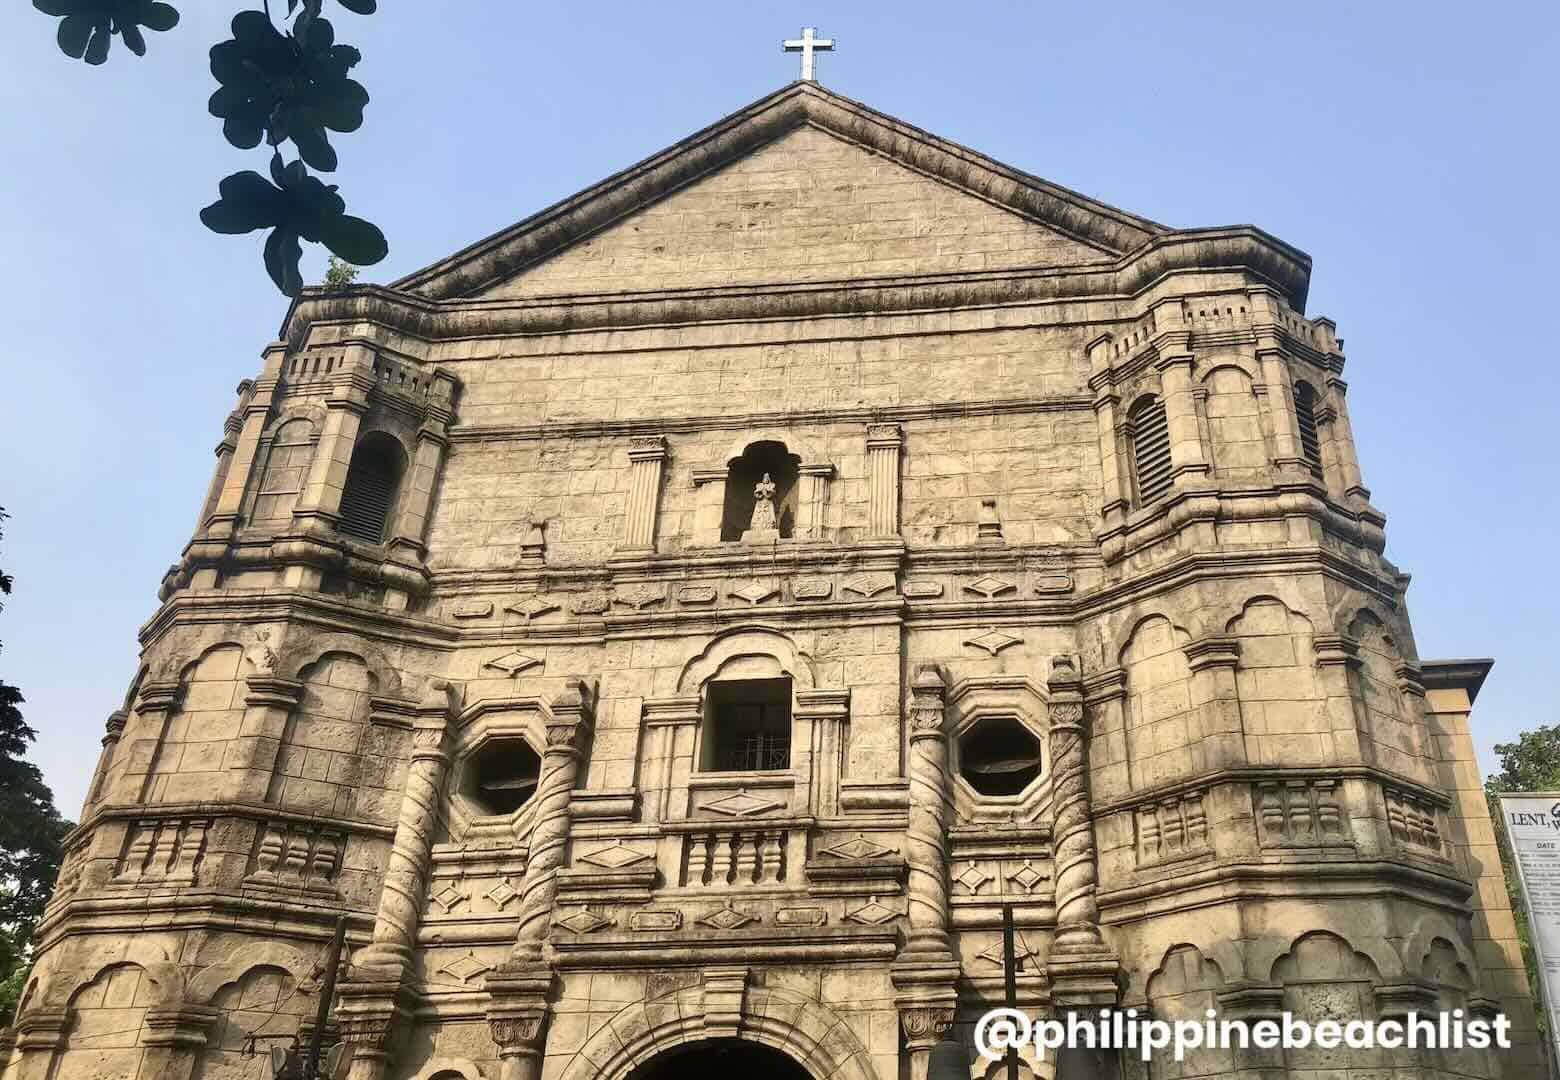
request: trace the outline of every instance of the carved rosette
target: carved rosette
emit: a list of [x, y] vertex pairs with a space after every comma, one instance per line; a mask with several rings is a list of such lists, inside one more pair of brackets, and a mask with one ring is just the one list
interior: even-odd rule
[[584, 741], [589, 736], [590, 724], [583, 684], [576, 681], [554, 703], [546, 727], [546, 744], [535, 801], [537, 808], [519, 904], [517, 941], [513, 951], [516, 960], [539, 957], [556, 901], [558, 873], [562, 866], [570, 827], [570, 808]]
[[920, 667], [912, 681], [910, 706], [909, 815], [907, 838], [909, 940], [907, 953], [947, 955], [949, 951], [947, 932], [949, 913], [948, 889], [945, 877], [945, 808], [947, 804], [947, 741], [944, 729], [946, 687], [940, 674], [933, 666]]
[[459, 688], [442, 679], [434, 679], [418, 709], [412, 736], [413, 749], [391, 850], [384, 875], [372, 941], [354, 961], [355, 968], [404, 971], [410, 959], [424, 902], [433, 834], [450, 757], [446, 747], [449, 722], [459, 707]]
[[1056, 950], [1097, 949], [1103, 944], [1098, 927], [1098, 910], [1095, 895], [1097, 877], [1096, 858], [1086, 771], [1086, 746], [1081, 682], [1071, 657], [1054, 657], [1051, 676], [1048, 682], [1050, 733], [1055, 813], [1055, 849], [1057, 924]]

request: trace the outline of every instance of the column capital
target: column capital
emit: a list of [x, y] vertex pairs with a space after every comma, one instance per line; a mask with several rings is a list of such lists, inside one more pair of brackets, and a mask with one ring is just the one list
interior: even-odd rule
[[668, 455], [668, 445], [664, 436], [655, 435], [651, 436], [636, 436], [629, 439], [628, 454], [630, 461], [656, 461], [665, 459]]
[[868, 425], [866, 431], [866, 441], [869, 449], [881, 448], [885, 449], [896, 448], [902, 445], [903, 435], [901, 427], [896, 423], [874, 423]]
[[546, 755], [563, 754], [574, 756], [580, 755], [591, 728], [591, 688], [581, 680], [569, 681], [565, 689], [551, 704], [551, 714], [545, 723], [546, 735]]
[[1190, 669], [1195, 672], [1208, 668], [1224, 667], [1233, 669], [1238, 664], [1240, 652], [1240, 641], [1236, 638], [1223, 635], [1210, 635], [1188, 644], [1184, 650]]
[[246, 706], [270, 706], [287, 709], [295, 707], [301, 699], [304, 688], [302, 681], [265, 674], [259, 674], [246, 677], [248, 690], [243, 701]]
[[168, 1007], [149, 1009], [145, 1015], [146, 1034], [143, 1041], [145, 1045], [197, 1049], [206, 1046], [211, 1027], [224, 1013], [215, 1007], [188, 1004]]
[[940, 671], [934, 665], [924, 665], [917, 669], [911, 684], [911, 701], [909, 711], [910, 738], [912, 742], [930, 738], [941, 740], [947, 738], [944, 729], [946, 713], [946, 684]]

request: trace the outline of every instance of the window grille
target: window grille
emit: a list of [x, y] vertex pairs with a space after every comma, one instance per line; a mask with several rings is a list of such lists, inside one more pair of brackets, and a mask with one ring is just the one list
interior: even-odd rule
[[1296, 384], [1294, 398], [1302, 452], [1305, 458], [1316, 468], [1322, 468], [1322, 463], [1315, 408], [1315, 393], [1310, 385], [1303, 382]]
[[1136, 405], [1129, 416], [1134, 463], [1140, 505], [1147, 505], [1164, 496], [1172, 487], [1172, 471], [1167, 418], [1163, 402], [1157, 398], [1148, 398]]
[[349, 467], [339, 511], [339, 528], [342, 533], [363, 541], [376, 544], [383, 542], [388, 518], [396, 496], [400, 471], [398, 463], [386, 447], [370, 444], [360, 444], [354, 451]]

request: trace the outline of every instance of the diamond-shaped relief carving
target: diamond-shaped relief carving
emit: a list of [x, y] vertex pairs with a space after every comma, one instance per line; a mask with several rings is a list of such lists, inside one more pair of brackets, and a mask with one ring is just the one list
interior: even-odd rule
[[869, 903], [845, 913], [844, 919], [870, 925], [880, 925], [898, 916], [901, 912], [880, 903], [875, 895], [869, 898]]
[[824, 577], [814, 579], [798, 579], [793, 586], [793, 595], [798, 600], [824, 599], [830, 596], [832, 589], [832, 582]]
[[741, 589], [732, 590], [727, 594], [732, 597], [745, 600], [751, 604], [756, 605], [773, 596], [777, 590], [773, 585], [762, 584], [756, 581], [746, 583]]
[[927, 579], [913, 579], [905, 582], [902, 591], [907, 598], [934, 598], [942, 596], [944, 590], [941, 582]]
[[[1015, 960], [1022, 971], [1036, 971], [1039, 958], [1035, 951], [1019, 935], [1015, 935], [1014, 954]], [[1003, 949], [1002, 942], [999, 940], [985, 950], [977, 954], [977, 958], [991, 963], [999, 967], [1004, 965]]]
[[555, 925], [562, 927], [578, 935], [589, 933], [613, 925], [612, 920], [602, 917], [584, 906], [565, 917], [555, 920]]
[[618, 842], [607, 847], [579, 856], [579, 861], [613, 869], [617, 869], [650, 859], [649, 855], [635, 850]]
[[1013, 583], [990, 575], [986, 575], [964, 585], [965, 591], [975, 593], [989, 599], [1016, 588]]
[[844, 859], [870, 859], [896, 853], [897, 849], [887, 847], [865, 838], [863, 834], [858, 833], [854, 838], [834, 844], [827, 848], [821, 849], [820, 853]]
[[616, 591], [615, 598], [618, 602], [631, 607], [638, 611], [656, 603], [665, 602], [666, 596], [664, 588], [645, 584], [639, 584], [620, 588]]
[[451, 975], [463, 983], [469, 983], [471, 979], [493, 969], [493, 965], [486, 963], [475, 956], [474, 952], [468, 951], [468, 953], [436, 969], [437, 972]]
[[721, 930], [732, 930], [759, 921], [755, 916], [739, 911], [728, 905], [699, 919], [700, 923]]
[[504, 611], [522, 616], [528, 624], [532, 621], [548, 613], [559, 610], [558, 603], [539, 595], [533, 594], [522, 600], [505, 605]]
[[894, 584], [892, 576], [861, 573], [846, 579], [843, 583], [844, 590], [869, 598], [887, 590], [892, 589]]
[[743, 788], [738, 791], [703, 804], [702, 809], [730, 816], [743, 817], [756, 815], [783, 808], [785, 804], [751, 794]]
[[456, 882], [446, 881], [443, 886], [432, 893], [430, 897], [431, 901], [440, 905], [445, 914], [449, 914], [462, 903], [470, 901], [470, 893], [457, 888]]
[[1017, 870], [1006, 875], [1008, 881], [1013, 882], [1023, 888], [1026, 894], [1032, 894], [1035, 887], [1048, 879], [1048, 875], [1034, 869], [1030, 860], [1026, 859], [1023, 866]]
[[509, 903], [519, 896], [519, 891], [514, 888], [510, 877], [506, 875], [484, 895], [501, 910], [505, 909]]
[[992, 628], [975, 637], [965, 639], [962, 644], [975, 646], [994, 656], [1007, 647], [1022, 642], [1023, 639]]
[[978, 894], [982, 885], [994, 879], [977, 865], [974, 861], [970, 860], [963, 871], [953, 877], [954, 881], [962, 886], [972, 895]]
[[515, 677], [521, 672], [543, 664], [543, 660], [525, 654], [516, 649], [483, 663], [483, 669], [492, 668], [502, 672], [511, 678]]

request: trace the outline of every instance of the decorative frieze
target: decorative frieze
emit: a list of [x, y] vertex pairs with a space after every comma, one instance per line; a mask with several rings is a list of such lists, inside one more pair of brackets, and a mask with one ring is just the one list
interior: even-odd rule
[[1206, 790], [1195, 790], [1181, 793], [1138, 806], [1134, 816], [1138, 866], [1148, 866], [1212, 852], [1204, 802]]
[[268, 821], [263, 825], [244, 880], [246, 884], [274, 886], [334, 897], [337, 893], [337, 882], [346, 845], [346, 834], [342, 831], [290, 821]]
[[1389, 828], [1393, 841], [1402, 846], [1419, 849], [1439, 856], [1443, 854], [1441, 832], [1438, 822], [1439, 808], [1427, 798], [1407, 790], [1390, 787], [1383, 787]]
[[778, 884], [787, 881], [786, 832], [780, 829], [746, 829], [735, 831], [689, 833], [684, 837], [683, 874], [680, 885], [695, 887], [703, 885], [740, 887]]
[[143, 885], [187, 886], [195, 883], [211, 822], [209, 818], [145, 820], [135, 822], [130, 828], [125, 849], [116, 866], [113, 883], [117, 885]]
[[1259, 835], [1263, 847], [1345, 845], [1353, 843], [1338, 800], [1338, 782], [1330, 779], [1262, 780], [1253, 787]]

